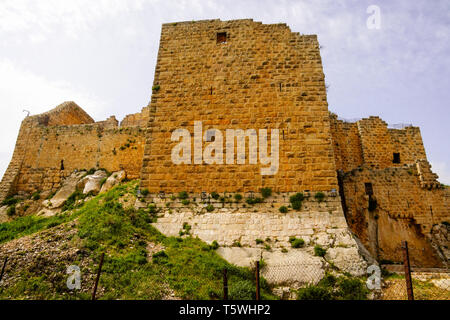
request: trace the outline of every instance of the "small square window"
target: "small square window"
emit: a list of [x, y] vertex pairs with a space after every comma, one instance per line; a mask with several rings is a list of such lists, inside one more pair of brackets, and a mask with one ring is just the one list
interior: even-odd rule
[[393, 163], [398, 164], [400, 164], [400, 153], [393, 153]]
[[218, 33], [217, 34], [217, 43], [226, 43], [227, 41], [227, 33], [225, 32], [220, 32]]

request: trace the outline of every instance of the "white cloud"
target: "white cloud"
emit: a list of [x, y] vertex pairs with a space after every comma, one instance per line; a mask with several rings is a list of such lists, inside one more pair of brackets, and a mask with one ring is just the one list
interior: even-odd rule
[[1, 100], [0, 113], [3, 117], [7, 117], [9, 121], [2, 121], [2, 126], [0, 126], [0, 135], [2, 138], [0, 144], [0, 176], [2, 176], [11, 158], [20, 124], [26, 114], [23, 110], [27, 110], [34, 114], [45, 112], [65, 101], [74, 101], [86, 110], [87, 112], [95, 110], [96, 115], [106, 109], [106, 103], [82, 89], [74, 87], [68, 83], [60, 81], [53, 81], [41, 76], [36, 75], [24, 69], [19, 67], [9, 60], [0, 58], [0, 94]]

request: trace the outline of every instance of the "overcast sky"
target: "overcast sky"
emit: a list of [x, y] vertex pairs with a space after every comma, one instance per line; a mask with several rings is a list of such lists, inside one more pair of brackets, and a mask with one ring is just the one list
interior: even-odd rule
[[[441, 182], [450, 184], [450, 113], [448, 106], [450, 99], [450, 0], [381, 1], [373, 0], [274, 1], [224, 0], [219, 1], [119, 0], [0, 0], [0, 176], [2, 176], [11, 158], [20, 123], [26, 114], [23, 109], [35, 114], [49, 110], [64, 101], [74, 100], [98, 122], [114, 114], [120, 120], [127, 114], [138, 112], [149, 103], [162, 23], [217, 18], [224, 20], [249, 18], [266, 23], [287, 23], [292, 31], [304, 34], [317, 34], [320, 43], [326, 82], [330, 86], [328, 95], [329, 109], [344, 118], [351, 119], [377, 115], [390, 124], [409, 123], [420, 127], [428, 157]], [[372, 15], [366, 9], [372, 4], [380, 8], [380, 29], [368, 29], [366, 21]]]

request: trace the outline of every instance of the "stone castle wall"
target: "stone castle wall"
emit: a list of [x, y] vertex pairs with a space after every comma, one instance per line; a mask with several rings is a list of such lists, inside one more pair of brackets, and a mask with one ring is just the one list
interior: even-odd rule
[[[274, 191], [329, 190], [337, 187], [337, 182], [330, 136], [330, 129], [324, 79], [317, 36], [303, 36], [292, 32], [285, 24], [267, 25], [249, 20], [220, 21], [211, 20], [168, 24], [163, 24], [151, 103], [149, 128], [142, 170], [142, 187], [156, 193], [160, 191], [171, 192], [186, 190], [190, 192], [258, 191], [262, 187], [271, 187]], [[248, 143], [246, 164], [241, 165], [221, 164], [210, 165], [202, 164], [173, 164], [171, 160], [171, 149], [178, 143], [170, 141], [172, 131], [179, 128], [193, 132], [194, 121], [203, 121], [203, 131], [214, 128], [222, 131], [224, 135], [226, 129], [269, 129], [280, 129], [280, 163], [277, 175], [265, 176], [260, 175], [261, 164], [248, 164]], [[226, 43], [217, 42], [218, 33], [226, 33]]]
[[111, 172], [125, 169], [129, 178], [135, 179], [139, 178], [145, 141], [144, 130], [138, 127], [120, 128], [116, 119], [112, 117], [105, 121], [95, 122], [79, 107], [73, 103], [65, 103], [51, 111], [40, 115], [28, 117], [22, 123], [12, 160], [0, 184], [0, 195], [2, 199], [11, 194], [20, 193], [30, 193], [40, 190], [55, 190], [60, 186], [61, 180], [69, 175], [75, 170], [98, 168], [103, 168]]
[[[425, 184], [423, 188], [420, 182], [424, 179], [419, 171], [423, 164], [419, 162], [416, 164], [399, 168], [390, 168], [374, 170], [367, 167], [353, 170], [343, 174], [343, 181], [346, 209], [346, 217], [348, 225], [367, 247], [374, 256], [378, 256], [382, 260], [401, 261], [401, 251], [399, 247], [402, 240], [407, 240], [412, 248], [421, 250], [420, 254], [415, 254], [415, 264], [425, 266], [434, 266], [439, 265], [439, 257], [429, 241], [433, 226], [449, 221], [450, 216], [449, 195], [449, 189], [442, 188], [439, 184]], [[372, 198], [378, 203], [373, 211], [369, 211], [369, 195], [365, 184], [371, 184], [373, 193]]]
[[[373, 117], [365, 118], [353, 123], [338, 120], [336, 115], [330, 114], [330, 122], [336, 166], [338, 170], [342, 170], [346, 172], [350, 171], [364, 164], [375, 169], [381, 169], [393, 167], [401, 167], [407, 164], [412, 164], [419, 160], [427, 160], [419, 127], [408, 126], [403, 129], [389, 129], [387, 123], [377, 117]], [[400, 158], [399, 164], [394, 162], [394, 153], [398, 153]]]

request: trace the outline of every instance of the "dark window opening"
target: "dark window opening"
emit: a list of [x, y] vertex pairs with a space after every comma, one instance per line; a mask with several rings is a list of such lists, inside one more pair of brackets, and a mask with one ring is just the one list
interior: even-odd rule
[[60, 169], [60, 170], [64, 170], [64, 160], [61, 160]]
[[206, 136], [206, 142], [214, 142], [215, 140], [215, 131], [207, 131]]
[[370, 195], [369, 196], [373, 195], [373, 188], [372, 183], [365, 183], [365, 191], [366, 195]]
[[400, 153], [393, 153], [393, 163], [398, 164], [400, 163]]
[[227, 33], [225, 32], [220, 32], [218, 33], [217, 34], [217, 43], [226, 43], [227, 41]]

